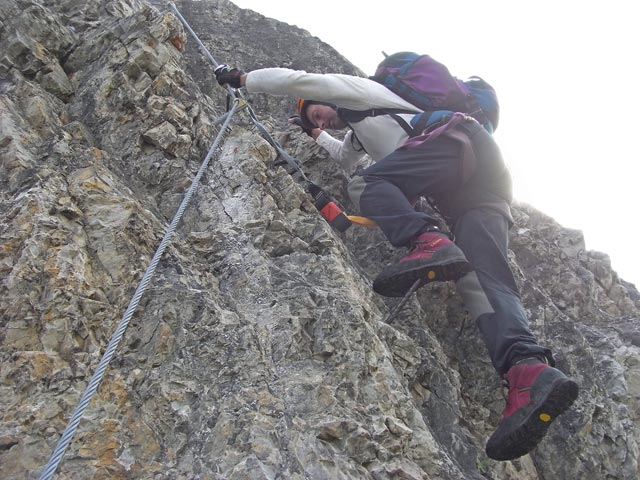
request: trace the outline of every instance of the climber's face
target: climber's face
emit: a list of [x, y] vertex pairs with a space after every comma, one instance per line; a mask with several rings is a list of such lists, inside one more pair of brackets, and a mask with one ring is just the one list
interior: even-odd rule
[[339, 118], [335, 109], [329, 106], [320, 104], [310, 104], [306, 110], [306, 115], [308, 120], [322, 130], [329, 129], [334, 129], [338, 130], [347, 127], [346, 123]]

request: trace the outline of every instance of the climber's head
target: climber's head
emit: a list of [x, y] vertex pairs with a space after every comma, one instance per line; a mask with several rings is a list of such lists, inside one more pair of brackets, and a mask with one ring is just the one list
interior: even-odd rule
[[348, 125], [338, 116], [336, 105], [330, 103], [312, 100], [298, 99], [297, 110], [302, 122], [306, 128], [335, 129], [339, 130], [344, 128]]

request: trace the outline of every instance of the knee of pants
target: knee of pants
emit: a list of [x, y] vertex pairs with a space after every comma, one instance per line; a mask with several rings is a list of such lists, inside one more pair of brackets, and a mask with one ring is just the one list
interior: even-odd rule
[[360, 199], [363, 192], [366, 186], [366, 182], [363, 176], [359, 175], [355, 175], [350, 181], [347, 188], [349, 197], [354, 205], [358, 208], [360, 208]]
[[472, 271], [457, 281], [456, 288], [462, 298], [466, 308], [474, 322], [483, 315], [496, 313], [490, 301], [479, 280], [476, 272]]

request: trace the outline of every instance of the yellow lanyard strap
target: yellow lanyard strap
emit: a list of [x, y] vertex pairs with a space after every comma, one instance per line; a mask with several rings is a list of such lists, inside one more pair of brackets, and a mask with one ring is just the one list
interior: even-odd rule
[[369, 218], [360, 216], [352, 215], [346, 215], [346, 216], [352, 223], [371, 228], [377, 226], [377, 224]]

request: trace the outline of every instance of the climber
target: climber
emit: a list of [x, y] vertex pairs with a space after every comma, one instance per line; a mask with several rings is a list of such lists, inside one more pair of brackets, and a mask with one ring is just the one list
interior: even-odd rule
[[[539, 345], [531, 331], [508, 260], [508, 231], [512, 223], [510, 176], [494, 139], [474, 118], [450, 111], [434, 128], [410, 139], [402, 123], [410, 124], [413, 117], [423, 112], [384, 86], [370, 79], [340, 74], [314, 74], [282, 68], [267, 68], [248, 72], [222, 65], [215, 70], [218, 83], [236, 88], [246, 87], [247, 91], [298, 97], [298, 117], [290, 121], [299, 125], [349, 171], [366, 152], [376, 163], [355, 174], [348, 186], [349, 195], [362, 214], [376, 222], [392, 245], [411, 249], [399, 262], [383, 269], [374, 282], [374, 290], [382, 295], [401, 296], [417, 281], [453, 281], [471, 315], [475, 319], [497, 372], [505, 378], [509, 387], [507, 404], [499, 424], [486, 446], [488, 456], [498, 460], [516, 459], [533, 449], [545, 435], [551, 422], [574, 402], [578, 393], [578, 385], [555, 368], [551, 350]], [[455, 244], [444, 232], [438, 217], [414, 210], [412, 203], [421, 196], [432, 198], [454, 236]], [[372, 109], [390, 109], [401, 113], [368, 115], [354, 121], [341, 113], [349, 111], [367, 111]], [[349, 127], [342, 142], [328, 134], [325, 129], [341, 130]]]

